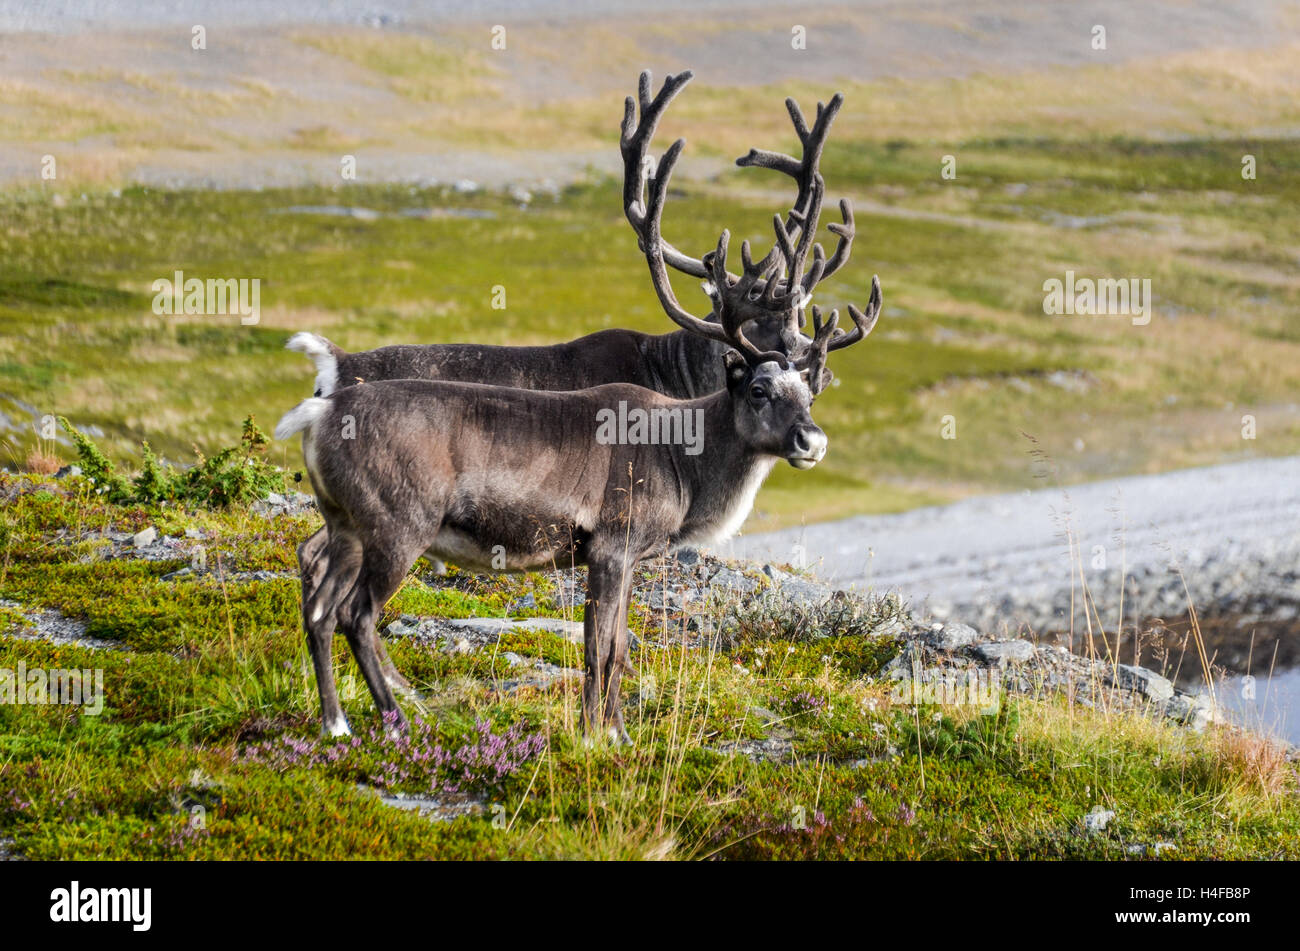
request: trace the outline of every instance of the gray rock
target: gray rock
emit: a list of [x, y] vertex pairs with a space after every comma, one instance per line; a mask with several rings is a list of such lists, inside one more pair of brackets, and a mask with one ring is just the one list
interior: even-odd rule
[[483, 634], [498, 635], [522, 624], [509, 618], [484, 618], [473, 617], [463, 618], [447, 619], [446, 623], [452, 627]]
[[1007, 641], [978, 644], [974, 646], [973, 651], [977, 656], [988, 664], [1000, 666], [1009, 663], [1023, 663], [1032, 659], [1036, 653], [1036, 648], [1031, 642], [1024, 640]]
[[1109, 823], [1115, 816], [1115, 812], [1111, 810], [1104, 810], [1099, 807], [1095, 807], [1083, 817], [1083, 828], [1086, 833], [1098, 833], [1105, 830]]
[[980, 638], [980, 633], [968, 625], [958, 622], [947, 622], [932, 627], [924, 636], [926, 642], [937, 649], [951, 651], [970, 646], [977, 642]]
[[513, 693], [524, 688], [547, 689], [557, 683], [571, 681], [581, 681], [585, 675], [582, 671], [571, 668], [565, 668], [543, 662], [535, 662], [527, 667], [516, 679], [502, 682], [497, 689], [502, 693]]
[[1165, 715], [1187, 726], [1198, 733], [1211, 723], [1222, 722], [1222, 716], [1208, 696], [1200, 694], [1178, 693], [1166, 701], [1164, 709]]
[[418, 635], [418, 619], [410, 615], [403, 615], [402, 617], [390, 623], [386, 630], [389, 635], [395, 637], [406, 637]]
[[812, 607], [821, 605], [831, 596], [832, 592], [827, 586], [795, 578], [789, 576], [789, 580], [782, 581], [778, 590], [781, 597], [790, 603], [806, 607]]
[[1166, 701], [1173, 697], [1175, 692], [1172, 683], [1161, 675], [1147, 669], [1130, 665], [1119, 665], [1108, 678], [1113, 685], [1140, 693], [1148, 699], [1154, 701]]
[[758, 582], [754, 579], [747, 576], [733, 569], [723, 568], [714, 575], [709, 584], [711, 588], [731, 592], [751, 593], [758, 588]]
[[150, 526], [132, 536], [132, 543], [136, 549], [145, 548], [153, 544], [157, 539], [158, 535], [157, 530], [152, 526]]
[[683, 611], [693, 604], [699, 603], [703, 593], [697, 588], [676, 584], [666, 584], [657, 583], [651, 589], [645, 602], [650, 609], [656, 611]]
[[512, 622], [511, 629], [534, 630], [547, 632], [559, 635], [567, 640], [582, 643], [584, 636], [584, 626], [582, 622], [556, 618], [535, 617]]
[[507, 611], [512, 613], [518, 611], [529, 610], [536, 607], [536, 601], [534, 593], [530, 591], [523, 597], [512, 601], [507, 607]]
[[83, 474], [81, 467], [74, 464], [72, 465], [64, 466], [57, 470], [54, 475], [57, 479], [80, 476]]

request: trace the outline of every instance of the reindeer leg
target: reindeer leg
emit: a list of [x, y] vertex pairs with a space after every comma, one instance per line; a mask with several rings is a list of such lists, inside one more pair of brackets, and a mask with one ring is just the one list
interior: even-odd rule
[[624, 727], [620, 691], [621, 677], [627, 662], [628, 638], [628, 613], [630, 606], [630, 597], [632, 566], [628, 566], [623, 573], [620, 604], [614, 624], [612, 647], [606, 658], [603, 679], [606, 691], [604, 714], [604, 722], [612, 738], [621, 743], [630, 744], [631, 740]]
[[630, 568], [622, 558], [590, 557], [588, 563], [588, 594], [584, 612], [584, 654], [586, 673], [583, 694], [582, 721], [584, 732], [588, 737], [603, 727], [609, 727], [620, 740], [623, 734], [619, 694], [620, 669], [613, 659], [620, 658], [619, 645], [621, 639], [623, 655], [626, 651], [626, 615], [631, 578]]
[[340, 608], [340, 625], [357, 661], [378, 709], [385, 720], [387, 732], [391, 735], [401, 735], [407, 731], [406, 720], [385, 677], [376, 646], [375, 623], [382, 608], [398, 589], [422, 548], [407, 557], [405, 552], [391, 552], [385, 548], [372, 547], [365, 550], [357, 580], [345, 605]]
[[[361, 547], [355, 539], [341, 535], [336, 539], [329, 539], [321, 532], [323, 541], [313, 565], [322, 566], [319, 572], [310, 572], [304, 567], [302, 608], [303, 622], [312, 659], [321, 705], [323, 733], [330, 736], [349, 735], [350, 728], [342, 711], [334, 681], [331, 651], [339, 604], [352, 586], [360, 568]], [[308, 586], [309, 573], [315, 578], [315, 584]], [[330, 550], [324, 548], [326, 542]]]
[[[329, 561], [326, 552], [328, 541], [327, 528], [321, 528], [298, 547], [298, 554], [303, 592], [303, 603], [306, 604], [315, 588], [320, 584], [329, 566]], [[408, 698], [416, 695], [409, 682], [400, 672], [388, 656], [385, 646], [376, 629], [374, 638], [376, 652], [385, 679], [393, 691]]]

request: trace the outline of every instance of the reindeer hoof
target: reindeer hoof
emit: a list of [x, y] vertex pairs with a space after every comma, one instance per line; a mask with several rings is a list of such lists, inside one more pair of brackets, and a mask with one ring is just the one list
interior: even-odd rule
[[350, 727], [345, 717], [341, 715], [332, 721], [324, 723], [322, 731], [323, 735], [330, 738], [342, 737], [351, 735]]

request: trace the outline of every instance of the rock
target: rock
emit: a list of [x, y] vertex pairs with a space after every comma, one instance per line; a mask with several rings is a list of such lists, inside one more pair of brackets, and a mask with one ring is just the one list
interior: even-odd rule
[[386, 629], [386, 633], [394, 637], [404, 637], [413, 636], [418, 633], [418, 619], [410, 615], [403, 615], [403, 616], [389, 624]]
[[466, 618], [447, 619], [446, 623], [451, 627], [468, 630], [483, 634], [498, 635], [511, 629], [517, 623], [508, 618], [484, 618], [472, 617]]
[[1086, 833], [1098, 833], [1105, 830], [1109, 823], [1115, 816], [1115, 812], [1111, 810], [1104, 810], [1097, 806], [1083, 817], [1083, 828]]
[[761, 740], [745, 740], [729, 741], [719, 744], [716, 751], [728, 755], [743, 755], [756, 762], [785, 763], [793, 762], [794, 758], [793, 744], [790, 739], [774, 737]]
[[979, 644], [974, 646], [973, 651], [977, 656], [988, 664], [1000, 666], [1010, 663], [1023, 663], [1032, 659], [1036, 653], [1036, 648], [1031, 642], [1024, 640], [1007, 641]]
[[536, 606], [536, 601], [534, 593], [530, 591], [523, 597], [515, 600], [508, 604], [506, 610], [510, 613], [526, 610], [534, 609]]
[[149, 526], [132, 537], [132, 543], [134, 547], [138, 549], [147, 547], [153, 544], [156, 540], [158, 536], [157, 530], [153, 526]]
[[535, 617], [511, 622], [511, 629], [536, 630], [557, 634], [571, 641], [582, 643], [584, 638], [584, 626], [582, 622], [556, 618]]
[[729, 592], [736, 592], [751, 593], [757, 589], [758, 585], [757, 581], [731, 568], [723, 568], [717, 572], [709, 582], [710, 588], [719, 589]]
[[185, 531], [185, 537], [193, 539], [202, 539], [206, 536], [202, 530], [192, 527], [188, 527]]
[[55, 472], [54, 477], [57, 479], [80, 476], [83, 474], [80, 466], [73, 464], [74, 465], [63, 466]]
[[958, 622], [947, 622], [942, 624], [935, 624], [924, 636], [925, 641], [937, 649], [948, 651], [952, 651], [972, 645], [980, 639], [980, 633], [968, 625]]
[[651, 589], [646, 599], [645, 603], [651, 610], [676, 612], [684, 610], [691, 605], [698, 603], [702, 596], [700, 589], [676, 584], [667, 584], [657, 583]]
[[700, 558], [698, 551], [692, 548], [683, 548], [676, 551], [674, 556], [679, 565], [689, 566], [697, 564]]
[[1140, 693], [1148, 699], [1154, 701], [1166, 701], [1174, 696], [1174, 687], [1169, 680], [1153, 671], [1131, 665], [1119, 665], [1108, 677], [1109, 682], [1118, 687]]
[[787, 602], [805, 607], [814, 607], [822, 604], [834, 593], [826, 586], [788, 576], [790, 580], [783, 581], [778, 588], [779, 593]]
[[911, 679], [920, 671], [924, 671], [924, 653], [920, 646], [914, 642], [909, 642], [904, 647], [902, 651], [884, 666], [882, 673], [883, 677], [890, 680]]
[[1178, 693], [1166, 701], [1164, 708], [1165, 715], [1187, 726], [1194, 731], [1201, 732], [1208, 724], [1222, 722], [1222, 717], [1210, 697], [1202, 694]]

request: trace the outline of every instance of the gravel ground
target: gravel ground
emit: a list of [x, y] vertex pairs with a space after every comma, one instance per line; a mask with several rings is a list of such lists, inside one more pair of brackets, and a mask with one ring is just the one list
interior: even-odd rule
[[1300, 457], [1285, 457], [1110, 480], [1075, 486], [984, 497], [892, 515], [865, 516], [735, 539], [725, 554], [757, 560], [797, 563], [801, 555], [817, 576], [839, 587], [896, 591], [938, 617], [957, 616], [985, 625], [993, 618], [1046, 630], [1069, 624], [1068, 610], [1060, 612], [1060, 595], [1079, 588], [1080, 569], [1104, 617], [1118, 598], [1121, 570], [1129, 579], [1130, 614], [1175, 615], [1187, 607], [1179, 567], [1194, 604], [1295, 619], [1300, 593]]

